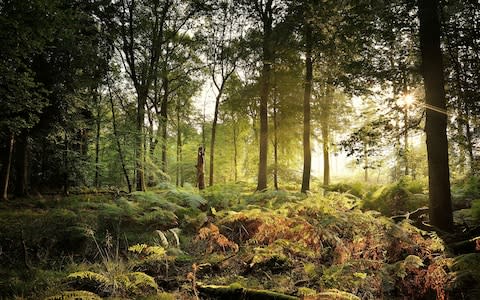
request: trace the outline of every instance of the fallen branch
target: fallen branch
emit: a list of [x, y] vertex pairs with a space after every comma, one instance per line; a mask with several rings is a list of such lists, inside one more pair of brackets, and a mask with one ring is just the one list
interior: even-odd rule
[[276, 292], [265, 290], [258, 290], [254, 289], [246, 288], [236, 285], [227, 286], [209, 285], [204, 285], [200, 283], [197, 283], [197, 288], [200, 293], [207, 297], [211, 297], [219, 299], [236, 299], [251, 300], [255, 299], [262, 300], [297, 300], [301, 298]]

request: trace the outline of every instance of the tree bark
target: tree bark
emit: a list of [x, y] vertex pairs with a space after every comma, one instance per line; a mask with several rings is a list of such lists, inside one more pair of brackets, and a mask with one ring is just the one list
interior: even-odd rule
[[[278, 102], [277, 93], [275, 90], [273, 105], [273, 122], [274, 140], [273, 144], [274, 148], [274, 168], [273, 172], [274, 186], [275, 190], [279, 190], [278, 179], [278, 133], [277, 112], [277, 108]], [[276, 79], [275, 81], [275, 89], [276, 87]]]
[[95, 90], [95, 98], [97, 107], [97, 113], [95, 123], [96, 121], [96, 127], [95, 148], [95, 169], [94, 186], [98, 189], [100, 185], [99, 176], [100, 171], [99, 168], [99, 162], [100, 140], [100, 130], [101, 126], [100, 111], [100, 102], [101, 98], [99, 97], [98, 92], [99, 91]]
[[273, 56], [271, 46], [272, 27], [273, 17], [272, 0], [266, 0], [264, 11], [262, 14], [263, 30], [263, 58], [262, 81], [259, 110], [260, 124], [259, 162], [257, 186], [256, 191], [264, 191], [267, 187], [267, 174], [268, 152], [268, 101], [270, 89], [270, 81], [271, 65], [273, 62]]
[[10, 176], [12, 160], [13, 155], [13, 151], [15, 140], [15, 138], [13, 134], [11, 134], [9, 142], [7, 159], [4, 167], [4, 171], [2, 191], [2, 198], [4, 201], [8, 200], [8, 191]]
[[323, 124], [322, 127], [322, 131], [321, 129], [322, 134], [323, 146], [322, 144], [323, 152], [323, 161], [324, 165], [323, 172], [323, 185], [327, 187], [330, 183], [330, 159], [329, 154], [330, 156], [329, 149], [330, 149], [329, 144], [330, 143], [329, 138], [329, 129], [327, 124]]
[[200, 191], [201, 190], [205, 189], [205, 179], [204, 166], [205, 150], [203, 146], [198, 147], [197, 158], [197, 162], [196, 166], [197, 170], [197, 185]]
[[144, 128], [145, 108], [147, 95], [146, 90], [139, 93], [137, 101], [136, 129], [136, 136], [135, 140], [136, 146], [135, 158], [136, 178], [136, 191], [145, 191], [144, 170]]
[[180, 106], [177, 102], [176, 112], [177, 126], [177, 130], [176, 157], [176, 186], [179, 186], [181, 183], [181, 166], [180, 168], [181, 160], [181, 153], [182, 143], [181, 136], [180, 115]]
[[125, 164], [124, 157], [119, 138], [117, 128], [116, 118], [113, 100], [113, 97], [111, 91], [109, 83], [108, 85], [108, 80], [107, 78], [107, 83], [109, 92], [109, 96], [111, 107], [112, 115], [113, 131], [116, 142], [117, 149], [119, 156], [122, 169], [125, 179], [126, 180], [129, 193], [133, 192], [132, 191], [132, 187], [128, 173], [127, 169]]
[[238, 137], [238, 129], [237, 127], [238, 125], [236, 120], [234, 120], [233, 125], [233, 136], [234, 156], [234, 182], [236, 183], [238, 180], [238, 141], [237, 143]]
[[447, 123], [446, 104], [444, 84], [442, 55], [440, 45], [440, 30], [439, 7], [439, 0], [419, 0], [418, 5], [419, 10], [418, 12], [420, 23], [420, 44], [426, 103], [426, 121], [425, 126], [428, 162], [429, 186], [429, 197], [430, 209], [429, 211], [430, 221], [432, 225], [444, 231], [451, 231], [453, 227], [452, 205], [451, 200], [449, 172], [448, 149], [448, 144], [446, 132]]
[[15, 144], [15, 167], [16, 173], [14, 193], [16, 196], [23, 197], [28, 195], [29, 187], [29, 136], [25, 133], [18, 138]]
[[210, 147], [209, 178], [209, 186], [213, 186], [214, 176], [214, 151], [215, 147], [216, 131], [218, 119], [219, 108], [220, 100], [222, 93], [223, 87], [219, 92], [216, 98], [215, 105], [214, 116], [212, 124]]
[[303, 135], [303, 145], [304, 159], [303, 174], [301, 190], [302, 193], [306, 193], [310, 188], [311, 164], [311, 146], [310, 142], [311, 136], [310, 120], [311, 116], [310, 107], [312, 86], [313, 74], [312, 51], [313, 46], [312, 39], [312, 30], [310, 25], [306, 22], [305, 27], [306, 53], [305, 69], [306, 68], [305, 82], [304, 93], [304, 104], [303, 102], [304, 113], [303, 128], [304, 126]]
[[162, 133], [161, 138], [162, 147], [161, 160], [161, 168], [162, 172], [167, 173], [167, 142], [168, 134], [167, 130], [168, 116], [168, 106], [169, 86], [169, 82], [166, 77], [163, 82], [164, 93], [161, 104], [160, 115], [160, 121]]

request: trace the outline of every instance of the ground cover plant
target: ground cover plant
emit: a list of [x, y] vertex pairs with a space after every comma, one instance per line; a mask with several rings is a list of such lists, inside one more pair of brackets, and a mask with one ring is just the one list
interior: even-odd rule
[[[0, 234], [2, 271], [1, 289], [3, 298], [48, 299], [212, 299], [239, 299], [244, 296], [295, 299], [451, 299], [461, 296], [473, 300], [480, 286], [480, 273], [471, 266], [479, 259], [475, 253], [456, 255], [447, 243], [448, 238], [415, 227], [410, 219], [395, 220], [376, 211], [365, 209], [364, 200], [351, 194], [333, 191], [308, 194], [283, 191], [251, 192], [251, 187], [225, 185], [199, 192], [192, 189], [165, 187], [144, 193], [96, 195], [88, 194], [65, 197], [55, 196], [38, 199], [21, 199], [12, 208], [3, 203]], [[224, 194], [225, 201], [214, 200]]]

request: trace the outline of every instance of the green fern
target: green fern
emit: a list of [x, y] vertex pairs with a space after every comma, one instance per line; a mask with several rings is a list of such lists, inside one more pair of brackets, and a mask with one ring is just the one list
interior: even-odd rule
[[65, 291], [61, 293], [50, 297], [44, 299], [46, 300], [101, 300], [102, 298], [96, 294], [88, 291]]
[[94, 282], [98, 284], [99, 285], [108, 285], [110, 282], [109, 278], [101, 274], [95, 272], [89, 271], [81, 271], [79, 272], [75, 272], [68, 275], [67, 278], [74, 280], [86, 280]]

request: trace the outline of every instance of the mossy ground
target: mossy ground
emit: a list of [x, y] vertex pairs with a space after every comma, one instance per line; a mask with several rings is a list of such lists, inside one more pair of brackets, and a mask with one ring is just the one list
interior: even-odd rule
[[[111, 299], [189, 299], [213, 297], [200, 291], [198, 287], [211, 285], [256, 291], [263, 290], [306, 299], [452, 299], [461, 294], [474, 300], [480, 289], [480, 272], [471, 266], [480, 261], [476, 253], [455, 257], [449, 253], [444, 241], [435, 234], [417, 229], [407, 220], [397, 224], [379, 212], [366, 210], [374, 208], [389, 216], [395, 211], [381, 211], [388, 206], [374, 207], [379, 199], [394, 199], [400, 190], [406, 198], [422, 194], [422, 190], [411, 183], [405, 182], [379, 189], [355, 187], [354, 193], [344, 185], [305, 195], [289, 191], [270, 191], [254, 194], [251, 187], [245, 184], [218, 186], [199, 193], [192, 188], [183, 189], [165, 185], [149, 192], [126, 195], [112, 194], [87, 194], [64, 197], [56, 196], [19, 199], [0, 204], [0, 299], [42, 299], [50, 297], [92, 299], [98, 296]], [[415, 199], [404, 199], [398, 205], [388, 204], [395, 209], [406, 203], [415, 203]]]

